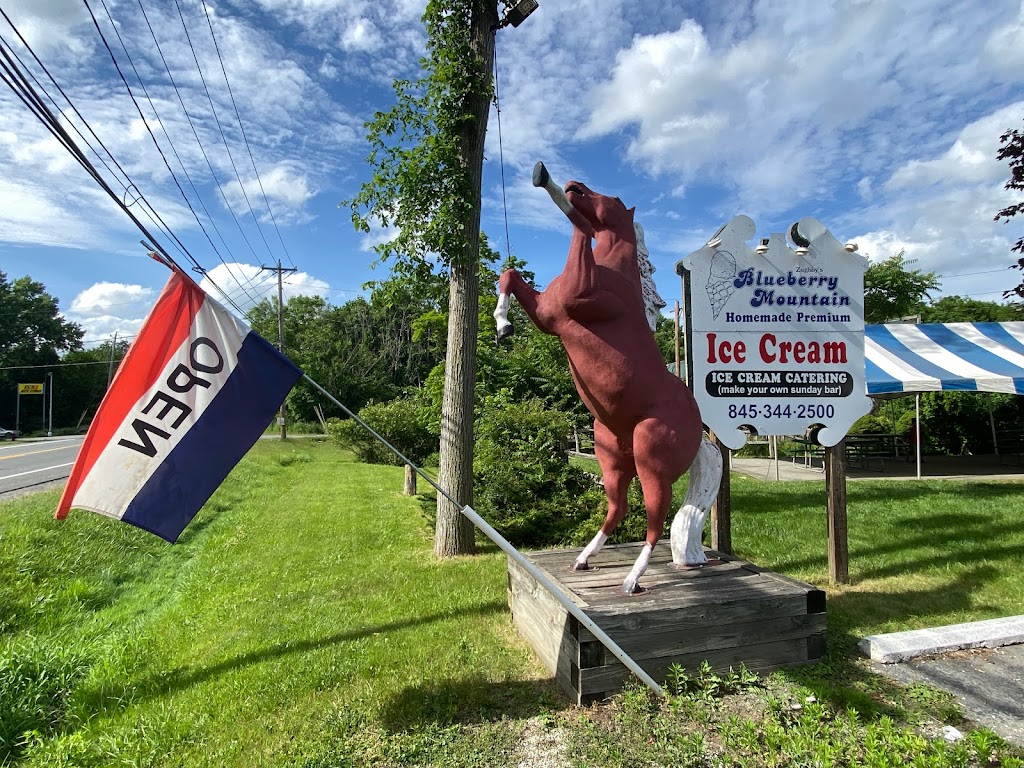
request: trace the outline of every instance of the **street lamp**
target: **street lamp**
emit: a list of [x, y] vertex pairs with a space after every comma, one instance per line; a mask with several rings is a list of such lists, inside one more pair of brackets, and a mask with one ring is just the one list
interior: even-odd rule
[[537, 0], [520, 0], [516, 5], [508, 9], [504, 17], [497, 26], [499, 29], [511, 24], [514, 27], [518, 27], [538, 6]]

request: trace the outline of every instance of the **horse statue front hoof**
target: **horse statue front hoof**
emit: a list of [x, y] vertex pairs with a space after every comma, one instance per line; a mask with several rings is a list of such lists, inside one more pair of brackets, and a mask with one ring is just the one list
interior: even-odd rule
[[637, 596], [645, 593], [649, 590], [639, 585], [638, 581], [627, 579], [623, 584], [621, 590], [625, 596]]

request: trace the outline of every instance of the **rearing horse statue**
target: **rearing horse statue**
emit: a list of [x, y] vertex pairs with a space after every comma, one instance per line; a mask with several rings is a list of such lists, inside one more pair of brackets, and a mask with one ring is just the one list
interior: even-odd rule
[[633, 477], [640, 478], [647, 518], [646, 543], [621, 588], [626, 595], [642, 591], [638, 583], [663, 532], [674, 482], [690, 468], [687, 495], [671, 526], [672, 559], [677, 566], [699, 566], [708, 562], [700, 540], [706, 515], [719, 489], [723, 458], [714, 444], [702, 437], [702, 420], [691, 390], [668, 370], [653, 335], [654, 320], [645, 306], [644, 276], [638, 263], [638, 237], [643, 232], [633, 221], [634, 209], [627, 209], [619, 199], [596, 193], [580, 182], [570, 181], [563, 190], [553, 183], [542, 163], [536, 164], [533, 185], [544, 187], [574, 226], [566, 266], [542, 293], [535, 290], [513, 269], [501, 274], [496, 318], [499, 340], [513, 332], [508, 318], [509, 296], [514, 295], [534, 324], [542, 331], [559, 337], [565, 349], [577, 391], [594, 418], [595, 453], [602, 470], [609, 508], [603, 526], [572, 564], [572, 570], [587, 570], [589, 559], [599, 551], [628, 511], [627, 490]]

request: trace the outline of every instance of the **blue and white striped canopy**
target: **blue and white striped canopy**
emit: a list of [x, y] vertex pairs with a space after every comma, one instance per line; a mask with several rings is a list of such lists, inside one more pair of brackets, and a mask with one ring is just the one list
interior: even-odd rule
[[941, 391], [970, 391], [1024, 394], [1024, 322], [1001, 323], [893, 324], [865, 326], [865, 364], [868, 395]]

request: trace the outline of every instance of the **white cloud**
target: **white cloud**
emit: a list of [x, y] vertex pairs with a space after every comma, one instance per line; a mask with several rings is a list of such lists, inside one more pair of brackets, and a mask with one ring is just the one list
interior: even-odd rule
[[[293, 224], [310, 222], [313, 217], [304, 211], [305, 204], [316, 194], [316, 190], [310, 187], [308, 177], [298, 169], [288, 164], [280, 164], [258, 178], [254, 175], [243, 179], [241, 186], [236, 179], [221, 188], [233, 211], [240, 214], [248, 214], [251, 206], [263, 223]], [[269, 200], [270, 211], [266, 204]]]
[[1015, 20], [1010, 20], [1007, 14], [1003, 23], [995, 25], [984, 49], [991, 66], [1009, 76], [1017, 75], [1024, 67], [1024, 47], [1020, 43], [1024, 38], [1024, 2], [1022, 2]]
[[121, 339], [132, 337], [137, 333], [152, 307], [156, 292], [152, 289], [137, 285], [108, 282], [100, 282], [92, 285], [75, 296], [66, 314], [72, 320], [82, 325], [86, 332], [84, 339], [85, 344], [110, 340], [116, 334]]
[[644, 173], [669, 177], [671, 187], [709, 180], [732, 190], [742, 208], [778, 213], [802, 201], [828, 196], [852, 166], [872, 172], [931, 148], [937, 138], [976, 102], [978, 87], [1022, 80], [1020, 72], [1002, 76], [988, 70], [978, 52], [1001, 21], [1009, 3], [991, 3], [968, 14], [945, 14], [934, 2], [814, 4], [795, 12], [791, 3], [762, 0], [752, 5], [752, 20], [738, 19], [735, 27], [715, 30], [715, 36], [690, 18], [673, 31], [638, 36], [616, 56], [610, 77], [592, 90], [593, 108], [578, 137], [584, 140], [628, 130], [628, 158]]
[[[276, 301], [278, 286], [278, 277], [275, 272], [248, 264], [228, 262], [210, 269], [200, 284], [205, 291], [234, 312], [247, 313], [262, 300]], [[282, 275], [284, 303], [296, 296], [326, 296], [330, 288], [329, 284], [305, 272]]]
[[886, 183], [887, 190], [927, 187], [938, 184], [947, 186], [961, 184], [990, 183], [1008, 178], [1008, 166], [996, 160], [996, 154], [999, 144], [998, 137], [1024, 115], [1024, 100], [1007, 106], [964, 127], [948, 150], [938, 157], [926, 160], [914, 159], [897, 169]]
[[371, 216], [369, 221], [370, 231], [362, 235], [360, 239], [360, 250], [367, 253], [372, 252], [380, 245], [391, 242], [399, 236], [401, 230], [397, 227], [391, 226], [384, 226], [379, 217], [375, 216]]
[[384, 43], [381, 33], [373, 22], [365, 18], [360, 18], [351, 22], [344, 31], [341, 37], [341, 47], [346, 51], [350, 52], [355, 51], [367, 53], [371, 53], [380, 49]]
[[3, 8], [20, 33], [38, 54], [73, 59], [87, 53], [92, 46], [90, 42], [76, 33], [81, 26], [91, 23], [87, 8], [77, 0], [5, 0]]
[[[949, 146], [932, 157], [914, 159], [897, 168], [877, 193], [877, 198], [870, 209], [852, 214], [855, 220], [873, 222], [876, 227], [852, 238], [859, 243], [861, 252], [874, 260], [883, 259], [904, 250], [908, 259], [916, 259], [915, 267], [942, 275], [955, 275], [1007, 268], [1014, 260], [1009, 252], [1016, 233], [993, 220], [994, 214], [1014, 199], [1013, 194], [1002, 187], [1009, 176], [1009, 166], [994, 159], [999, 134], [1015, 123], [1024, 112], [1024, 101], [1005, 107], [968, 124], [953, 138]], [[943, 282], [942, 293], [970, 292], [967, 285], [951, 277]], [[996, 294], [986, 299], [999, 299]]]
[[128, 316], [143, 316], [148, 312], [155, 294], [153, 289], [137, 285], [107, 282], [99, 282], [79, 293], [73, 300], [68, 312], [80, 318], [100, 317], [111, 314], [110, 310], [116, 307], [131, 307], [136, 308]]

